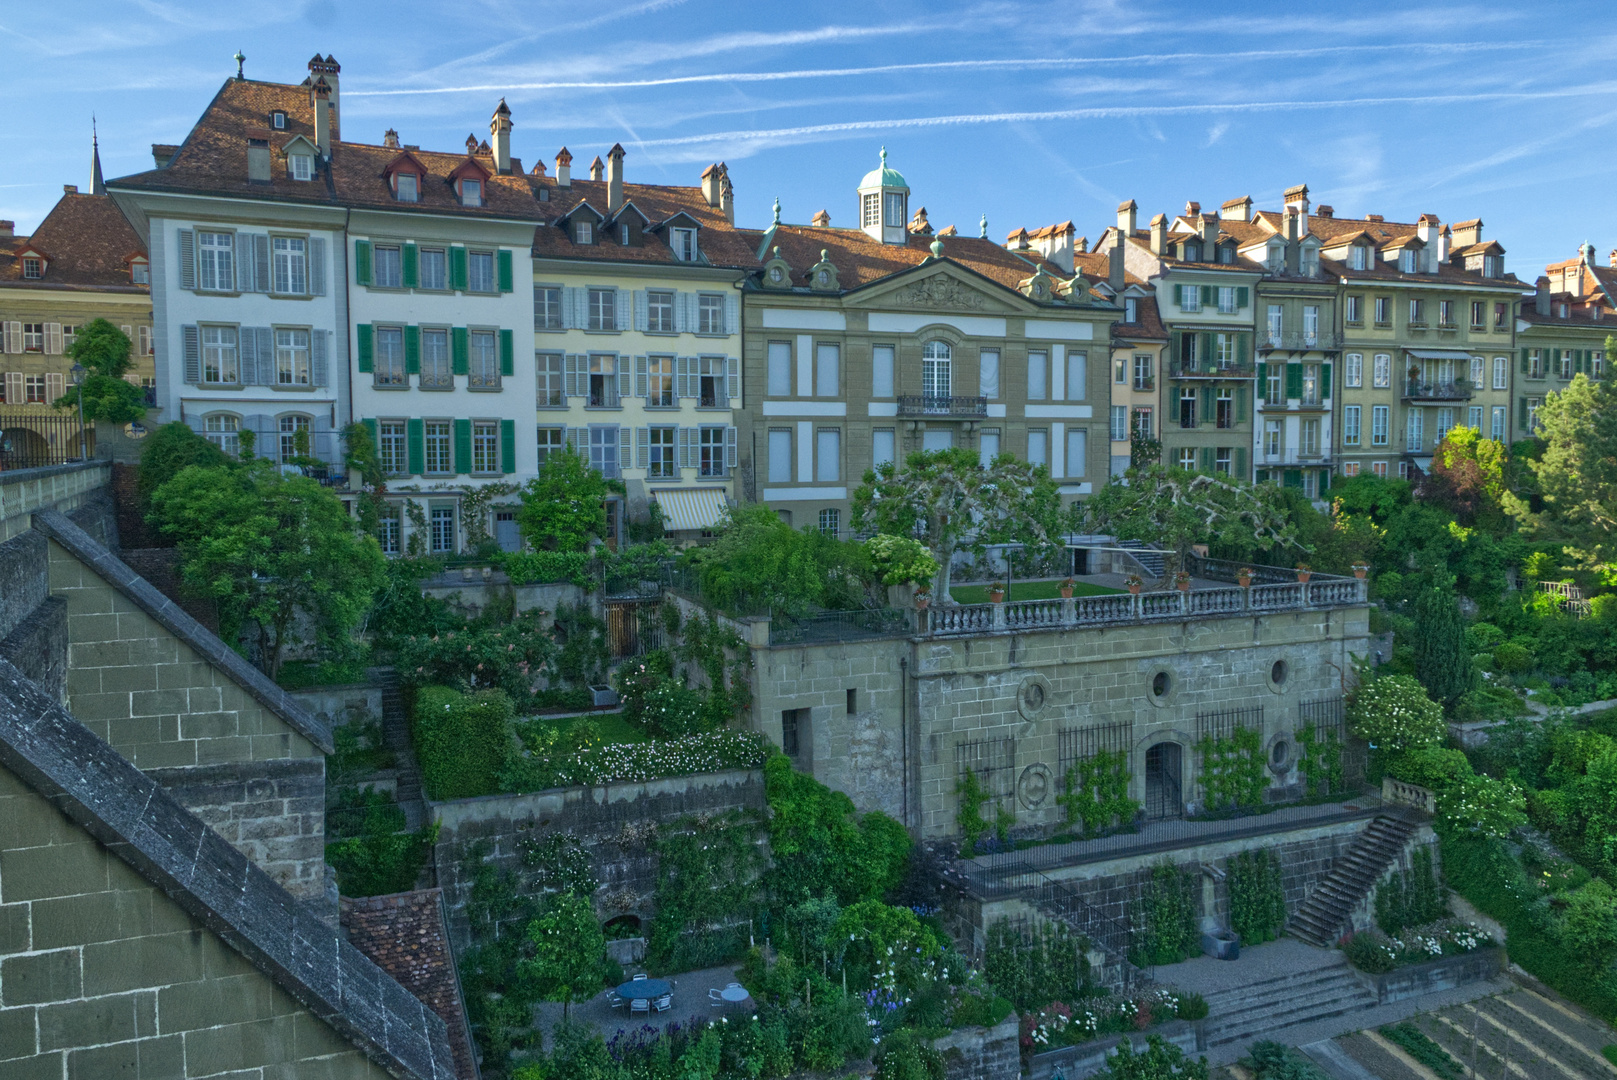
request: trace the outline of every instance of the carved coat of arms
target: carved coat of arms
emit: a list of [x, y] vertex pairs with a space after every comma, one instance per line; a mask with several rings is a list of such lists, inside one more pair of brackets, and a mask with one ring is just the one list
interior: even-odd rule
[[916, 307], [979, 310], [983, 308], [985, 298], [980, 292], [963, 285], [947, 275], [937, 274], [907, 287], [896, 293], [893, 299], [898, 303]]

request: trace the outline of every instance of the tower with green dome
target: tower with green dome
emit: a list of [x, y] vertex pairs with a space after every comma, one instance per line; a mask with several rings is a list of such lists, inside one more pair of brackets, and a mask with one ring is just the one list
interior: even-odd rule
[[886, 149], [882, 146], [880, 167], [866, 174], [858, 187], [861, 228], [866, 234], [883, 243], [903, 245], [907, 242], [907, 206], [909, 187], [901, 173], [888, 167]]

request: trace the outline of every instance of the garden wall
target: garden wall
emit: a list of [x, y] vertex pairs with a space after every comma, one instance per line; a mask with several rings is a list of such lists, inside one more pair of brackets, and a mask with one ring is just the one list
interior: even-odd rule
[[1378, 1004], [1385, 1004], [1500, 977], [1505, 951], [1499, 947], [1489, 947], [1466, 953], [1443, 957], [1426, 963], [1406, 966], [1381, 974], [1355, 972], [1370, 992], [1376, 995]]
[[522, 866], [523, 842], [558, 833], [573, 833], [592, 857], [601, 888], [596, 895], [597, 908], [605, 919], [627, 914], [648, 920], [655, 883], [657, 860], [654, 847], [656, 829], [688, 816], [721, 814], [734, 810], [764, 811], [766, 805], [763, 770], [732, 770], [644, 782], [572, 787], [531, 793], [488, 796], [430, 804], [431, 819], [440, 829], [433, 855], [438, 884], [443, 890], [452, 939], [457, 949], [469, 947], [469, 923], [465, 913], [473, 868], [467, 865], [473, 845], [487, 842], [486, 861], [514, 870]]
[[315, 687], [289, 691], [289, 695], [325, 725], [333, 728], [351, 723], [381, 722], [383, 715], [383, 685], [368, 682]]
[[1014, 1013], [992, 1028], [976, 1027], [957, 1029], [935, 1040], [932, 1045], [944, 1056], [947, 1080], [1017, 1080], [1021, 1070], [1019, 1046], [1019, 1018]]
[[578, 586], [565, 582], [513, 586], [507, 575], [495, 569], [485, 578], [481, 567], [467, 570], [453, 569], [424, 580], [421, 584], [424, 595], [444, 600], [467, 616], [474, 617], [492, 602], [502, 602], [508, 594], [514, 602], [516, 614], [535, 608], [553, 612], [561, 605], [575, 606], [586, 600], [596, 618], [602, 615], [599, 593], [588, 593]]
[[1145, 1051], [1149, 1034], [1158, 1036], [1168, 1043], [1179, 1047], [1192, 1057], [1197, 1050], [1204, 1049], [1198, 1024], [1184, 1021], [1173, 1021], [1147, 1033], [1106, 1036], [1074, 1046], [1063, 1047], [1033, 1056], [1030, 1062], [1028, 1080], [1047, 1080], [1059, 1074], [1067, 1080], [1076, 1080], [1095, 1075], [1105, 1070], [1107, 1056], [1126, 1038], [1136, 1051]]

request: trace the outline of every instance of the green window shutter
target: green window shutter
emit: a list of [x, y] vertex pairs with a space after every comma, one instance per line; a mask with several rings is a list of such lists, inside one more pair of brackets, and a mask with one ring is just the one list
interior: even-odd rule
[[1322, 495], [1329, 491], [1330, 486], [1331, 474], [1329, 470], [1321, 470], [1319, 474], [1319, 490]]
[[408, 419], [407, 424], [407, 467], [410, 474], [419, 475], [424, 472], [424, 422], [420, 419]]
[[372, 244], [366, 240], [356, 240], [355, 245], [355, 278], [357, 285], [368, 286], [372, 284]]
[[498, 253], [497, 260], [498, 288], [501, 293], [511, 293], [514, 289], [513, 255], [510, 250], [501, 248]]
[[1237, 304], [1238, 308], [1245, 308], [1249, 306], [1249, 297], [1250, 295], [1248, 287], [1237, 287]]
[[1202, 472], [1211, 473], [1214, 471], [1215, 461], [1214, 449], [1211, 447], [1202, 447], [1200, 451], [1200, 467]]
[[420, 326], [410, 325], [404, 328], [405, 360], [406, 373], [412, 375], [420, 374]]
[[1248, 388], [1244, 385], [1236, 387], [1235, 394], [1236, 419], [1237, 423], [1246, 423], [1249, 419], [1249, 395]]
[[450, 288], [456, 290], [466, 290], [468, 282], [468, 270], [467, 251], [465, 247], [459, 245], [450, 247]]
[[1320, 386], [1320, 393], [1321, 399], [1327, 398], [1331, 396], [1333, 364], [1327, 363], [1321, 365]]
[[471, 435], [471, 421], [467, 419], [457, 419], [453, 421], [454, 453], [454, 465], [456, 474], [469, 474], [472, 470]]
[[1201, 339], [1202, 367], [1206, 372], [1216, 370], [1217, 364], [1214, 347], [1215, 335], [1211, 332], [1204, 332], [1200, 335]]
[[466, 375], [469, 371], [469, 336], [468, 329], [464, 327], [454, 327], [451, 331], [452, 353], [452, 374], [457, 375]]
[[374, 333], [372, 324], [357, 324], [357, 370], [361, 373], [369, 373], [373, 372], [374, 352]]
[[1529, 350], [1525, 347], [1520, 348], [1520, 356], [1519, 367], [1521, 375], [1528, 375], [1530, 369]]
[[1287, 363], [1285, 375], [1285, 394], [1288, 399], [1298, 399], [1302, 398], [1303, 378], [1303, 366], [1299, 363]]
[[1261, 469], [1256, 471], [1255, 478], [1255, 483], [1266, 483], [1269, 479], [1269, 471]]
[[1201, 395], [1201, 423], [1212, 424], [1216, 423], [1216, 392], [1213, 386], [1207, 385], [1202, 388]]
[[419, 254], [417, 245], [413, 243], [403, 244], [402, 262], [403, 285], [407, 288], [419, 288]]
[[1562, 358], [1563, 351], [1559, 348], [1553, 349], [1553, 364], [1558, 367]]
[[1201, 299], [1202, 306], [1209, 306], [1216, 305], [1217, 301], [1217, 291], [1216, 287], [1208, 285], [1204, 285], [1200, 287]]
[[1238, 365], [1244, 368], [1251, 358], [1251, 342], [1250, 335], [1246, 333], [1237, 333], [1236, 337], [1237, 345], [1237, 359]]
[[1284, 471], [1283, 486], [1300, 490], [1303, 486], [1301, 469], [1288, 469]]
[[1242, 480], [1247, 480], [1247, 451], [1245, 447], [1236, 447], [1234, 453], [1234, 462], [1233, 467], [1235, 476]]
[[514, 332], [509, 329], [501, 329], [499, 337], [500, 361], [501, 373], [503, 377], [514, 377]]
[[362, 422], [369, 432], [373, 447], [379, 446], [378, 425], [376, 419], [364, 419]]
[[1527, 427], [1527, 401], [1524, 396], [1518, 399], [1518, 428], [1525, 432]]
[[1265, 361], [1257, 364], [1257, 369], [1258, 392], [1260, 396], [1266, 393], [1267, 389], [1267, 373], [1268, 365]]
[[513, 474], [516, 470], [516, 421], [509, 419], [500, 421], [502, 467], [502, 471], [507, 474]]

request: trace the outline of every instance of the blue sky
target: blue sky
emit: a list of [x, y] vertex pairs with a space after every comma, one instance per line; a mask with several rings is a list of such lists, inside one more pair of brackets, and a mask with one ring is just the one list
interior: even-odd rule
[[1373, 212], [1406, 222], [1427, 211], [1447, 222], [1478, 216], [1509, 251], [1509, 267], [1528, 280], [1588, 238], [1604, 258], [1617, 243], [1611, 179], [1617, 160], [1617, 38], [1603, 4], [1186, 4], [1151, 1], [1028, 4], [997, 2], [747, 4], [718, 0], [600, 0], [592, 4], [491, 0], [363, 2], [356, 0], [72, 0], [14, 3], [0, 9], [0, 33], [16, 68], [0, 130], [0, 213], [28, 231], [54, 203], [64, 183], [86, 183], [90, 115], [99, 117], [103, 163], [109, 177], [150, 167], [149, 144], [180, 140], [244, 51], [249, 77], [297, 83], [316, 49], [342, 62], [343, 136], [377, 142], [389, 126], [407, 143], [450, 149], [479, 134], [502, 94], [514, 110], [514, 149], [529, 164], [567, 144], [579, 165], [621, 140], [631, 181], [694, 183], [708, 161], [728, 161], [742, 225], [764, 225], [777, 195], [786, 221], [805, 222], [823, 206], [837, 225], [853, 223], [856, 185], [884, 143], [933, 223], [973, 233], [985, 213], [991, 237], [1070, 218], [1091, 238], [1113, 220], [1116, 203], [1134, 197], [1145, 216], [1247, 195], [1274, 209], [1285, 187], [1301, 182], [1342, 216]]

